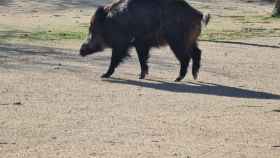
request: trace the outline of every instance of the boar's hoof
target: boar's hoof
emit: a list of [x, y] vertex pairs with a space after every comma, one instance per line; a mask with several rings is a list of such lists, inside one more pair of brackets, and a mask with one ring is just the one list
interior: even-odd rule
[[198, 79], [198, 73], [193, 73], [193, 77], [195, 81], [196, 80]]
[[176, 78], [175, 82], [179, 82], [185, 77], [181, 77], [181, 76], [177, 78]]
[[147, 70], [140, 73], [142, 74], [139, 75], [139, 79], [145, 79], [146, 75], [148, 75], [148, 71]]
[[105, 73], [107, 74], [104, 74], [100, 77], [103, 78], [107, 78], [111, 77], [111, 74]]
[[146, 74], [141, 73], [139, 76], [139, 79], [145, 79]]

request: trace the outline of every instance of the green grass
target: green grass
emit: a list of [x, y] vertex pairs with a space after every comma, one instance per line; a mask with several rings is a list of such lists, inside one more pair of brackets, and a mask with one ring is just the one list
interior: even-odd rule
[[61, 31], [54, 31], [56, 32], [50, 31], [37, 31], [39, 32], [34, 32], [27, 34], [24, 35], [19, 37], [20, 38], [32, 40], [70, 40], [68, 39], [75, 40], [81, 40], [85, 38], [86, 36], [86, 32], [79, 32]]
[[222, 40], [232, 40], [245, 39], [259, 37], [279, 37], [280, 35], [280, 29], [278, 28], [273, 29], [255, 28], [243, 28], [240, 30], [205, 30], [202, 34], [200, 38], [200, 39], [207, 40], [215, 41]]
[[249, 15], [245, 16], [241, 15], [227, 15], [229, 16], [224, 16], [214, 17], [211, 22], [210, 20], [210, 25], [205, 29], [204, 29], [200, 39], [207, 40], [215, 41], [222, 40], [233, 40], [253, 38], [260, 37], [279, 37], [280, 35], [280, 19], [274, 18], [270, 16], [260, 15], [261, 16]]
[[15, 29], [15, 27], [12, 27], [0, 26], [0, 42], [7, 41], [18, 41], [16, 40], [25, 41], [54, 41], [73, 40], [82, 40], [86, 38], [87, 34], [87, 28], [83, 26], [76, 28], [71, 29], [67, 28], [67, 30], [63, 30], [64, 27], [60, 27], [59, 29], [32, 29], [33, 30], [30, 29], [26, 30], [28, 31]]
[[80, 32], [62, 31], [34, 31], [36, 32], [32, 32], [16, 34], [13, 36], [6, 36], [6, 38], [17, 38], [27, 40], [37, 40], [46, 41], [50, 41], [59, 40], [57, 41], [64, 40], [81, 40], [85, 38], [86, 36], [86, 32]]

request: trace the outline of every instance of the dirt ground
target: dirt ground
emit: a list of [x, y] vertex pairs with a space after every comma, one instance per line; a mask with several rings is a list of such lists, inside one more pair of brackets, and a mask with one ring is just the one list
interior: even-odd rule
[[[110, 60], [110, 50], [85, 58], [79, 57], [78, 52], [81, 41], [25, 43], [12, 41], [0, 43], [0, 157], [7, 158], [88, 158], [99, 157], [126, 158], [167, 158], [171, 157], [186, 158], [280, 158], [280, 47], [280, 37], [268, 38], [260, 38], [243, 40], [258, 45], [200, 42], [200, 46], [203, 51], [202, 67], [198, 81], [194, 81], [189, 73], [186, 79], [180, 83], [173, 82], [179, 72], [179, 66], [169, 48], [153, 49], [150, 63], [150, 73], [146, 80], [137, 80], [140, 69], [133, 49], [131, 53], [132, 57], [118, 68], [113, 78], [104, 80], [99, 77], [106, 71]], [[6, 26], [13, 26], [28, 30], [33, 28], [56, 25], [63, 26], [79, 25], [88, 21], [96, 5], [106, 3], [101, 1], [83, 1], [83, 3], [54, 0], [46, 2], [38, 0], [34, 1], [0, 1], [0, 30]], [[262, 12], [269, 11], [270, 6], [240, 1], [211, 0], [207, 2], [218, 7], [207, 10], [215, 15], [220, 13], [219, 6], [236, 5]], [[190, 1], [195, 5], [200, 5], [202, 1]]]

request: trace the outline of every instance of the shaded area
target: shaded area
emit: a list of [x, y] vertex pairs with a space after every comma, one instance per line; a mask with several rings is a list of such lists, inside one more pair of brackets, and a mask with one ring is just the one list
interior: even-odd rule
[[[95, 7], [106, 4], [111, 2], [113, 0], [32, 0], [33, 3], [38, 3], [45, 4], [49, 6], [53, 6], [55, 9], [59, 9], [76, 8], [91, 7]], [[1, 0], [0, 3], [0, 5], [5, 6], [7, 6], [15, 4], [18, 1], [12, 0]], [[21, 0], [19, 2], [26, 3], [25, 1]]]
[[57, 6], [61, 9], [64, 9], [74, 7], [82, 8], [83, 7], [96, 7], [102, 5], [103, 5], [110, 2], [110, 0], [47, 0], [49, 1], [43, 0], [33, 0], [40, 3], [46, 3], [50, 5]]
[[137, 81], [133, 80], [129, 80], [114, 78], [107, 80], [104, 81], [113, 83], [130, 85], [148, 88], [165, 91], [171, 92], [182, 93], [190, 93], [201, 94], [218, 96], [229, 97], [237, 98], [258, 99], [267, 99], [280, 100], [280, 95], [266, 92], [262, 92], [251, 90], [244, 89], [233, 87], [218, 84], [210, 83], [202, 83], [204, 82], [196, 83], [192, 83], [190, 82], [186, 84], [184, 83], [171, 83], [162, 81], [152, 80], [150, 80], [154, 82]]
[[81, 65], [83, 63], [101, 66], [102, 67], [107, 67], [110, 60], [110, 56], [108, 55], [109, 51], [101, 53], [95, 56], [90, 56], [86, 58], [81, 57], [78, 50], [70, 49], [64, 49], [51, 47], [30, 45], [22, 44], [5, 44], [0, 42], [0, 68], [9, 69], [34, 71], [51, 70], [56, 70], [61, 69], [72, 72], [78, 73], [82, 72], [82, 68], [84, 70]]
[[76, 55], [68, 53], [68, 52], [72, 52], [76, 50], [66, 49], [55, 48], [49, 47], [39, 46], [35, 46], [20, 44], [0, 44], [0, 54], [3, 58], [4, 53], [7, 56], [17, 56], [22, 55], [20, 56], [26, 55], [30, 55], [47, 56], [51, 57], [49, 56], [57, 57], [57, 59], [69, 59], [76, 58], [79, 56], [77, 55]]
[[0, 67], [7, 69], [15, 69], [34, 70], [38, 70], [40, 71], [46, 69], [48, 70], [53, 69], [57, 70], [58, 69], [64, 69], [69, 71], [73, 71], [77, 72], [80, 68], [77, 66], [72, 65], [68, 64], [62, 64], [66, 61], [81, 62], [82, 58], [77, 55], [69, 53], [75, 51], [73, 50], [62, 49], [47, 47], [33, 46], [27, 45], [5, 44], [0, 44]]
[[273, 112], [277, 112], [280, 113], [280, 109], [277, 109], [273, 110]]
[[107, 56], [107, 54], [93, 56], [89, 56], [85, 58], [81, 57], [79, 54], [79, 50], [69, 49], [56, 48], [52, 47], [40, 46], [31, 45], [23, 44], [1, 44], [0, 42], [0, 59], [4, 57], [11, 57], [32, 56], [36, 56], [37, 58], [44, 57], [48, 58], [50, 60], [57, 60], [61, 61], [65, 60], [70, 61], [83, 62], [89, 59], [89, 60], [94, 59], [95, 63], [97, 61], [105, 61], [111, 58], [109, 57], [111, 56]]
[[6, 6], [14, 2], [12, 1], [14, 0], [0, 0], [0, 7], [1, 5]]

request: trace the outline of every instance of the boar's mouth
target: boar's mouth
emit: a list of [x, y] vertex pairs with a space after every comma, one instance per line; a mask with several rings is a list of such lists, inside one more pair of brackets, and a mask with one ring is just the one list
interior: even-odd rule
[[103, 50], [102, 46], [98, 45], [97, 45], [93, 47], [88, 44], [83, 44], [80, 49], [80, 54], [83, 58], [84, 57], [88, 55], [93, 54], [97, 52], [99, 52]]

